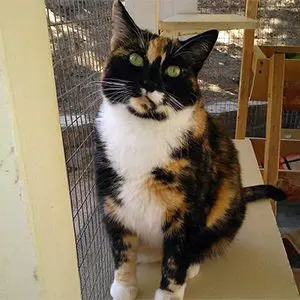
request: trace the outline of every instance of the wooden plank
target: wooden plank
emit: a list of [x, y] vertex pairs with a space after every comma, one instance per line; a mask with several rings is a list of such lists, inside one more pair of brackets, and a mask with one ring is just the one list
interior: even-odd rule
[[300, 79], [300, 60], [292, 59], [286, 59], [285, 62], [285, 81], [299, 81]]
[[276, 46], [270, 45], [268, 46], [260, 46], [260, 48], [265, 54], [267, 58], [271, 58], [274, 53], [300, 53], [300, 47], [298, 46]]
[[195, 31], [211, 29], [225, 30], [240, 29], [256, 29], [259, 25], [257, 20], [238, 15], [230, 14], [208, 14], [188, 13], [183, 14], [176, 14], [170, 17], [164, 19], [160, 21], [160, 26], [161, 30], [169, 32], [174, 31]]
[[[281, 139], [280, 144], [280, 155], [283, 156], [287, 156], [291, 154], [293, 154], [300, 153], [300, 140], [294, 139]], [[265, 139], [263, 138], [250, 138], [258, 163], [261, 167], [264, 163], [265, 143]]]
[[[251, 71], [253, 55], [254, 37], [254, 32], [256, 32], [253, 29], [244, 31], [243, 52], [241, 67], [240, 77], [239, 94], [238, 109], [237, 114], [236, 129], [236, 133], [235, 135], [236, 139], [243, 139], [245, 138], [247, 122], [248, 112], [248, 102], [250, 94], [250, 89]], [[246, 17], [256, 19], [257, 15], [258, 5], [258, 1], [252, 0], [248, 0], [246, 7]]]
[[284, 54], [274, 54], [271, 60], [270, 65], [269, 77], [268, 96], [269, 94], [268, 103], [267, 115], [266, 134], [266, 141], [264, 163], [265, 172], [264, 173], [264, 179], [265, 183], [270, 184], [276, 185], [278, 178], [278, 166], [280, 149], [281, 127], [283, 94], [284, 78], [284, 66], [285, 68], [284, 59], [285, 61]]
[[[261, 47], [256, 46], [254, 49], [254, 54], [252, 66], [253, 73], [254, 75], [251, 90], [250, 99], [254, 101], [267, 101], [267, 82], [269, 74], [269, 66], [270, 58], [273, 53], [300, 53], [300, 47], [292, 47], [260, 46]], [[285, 59], [285, 71], [284, 106], [284, 110], [295, 110], [300, 111], [300, 80], [299, 82], [300, 74], [300, 60], [296, 59]]]
[[[269, 71], [265, 69], [269, 64], [267, 59], [264, 64], [265, 65], [257, 64], [259, 65], [255, 73], [253, 80], [250, 97], [251, 101], [268, 101], [268, 93], [267, 89], [268, 83], [268, 75]], [[286, 79], [284, 83], [283, 102], [283, 111], [300, 111], [300, 81], [286, 81]], [[300, 79], [300, 73], [299, 76]]]
[[[288, 111], [300, 111], [300, 64], [299, 67], [299, 72], [298, 70], [299, 76], [299, 81], [291, 81], [285, 82], [284, 87], [283, 107], [283, 110]], [[287, 68], [287, 63], [286, 66]]]
[[[300, 171], [296, 170], [278, 170], [278, 180], [283, 179], [289, 181], [295, 181], [299, 182], [300, 180]], [[262, 177], [264, 173], [264, 168], [260, 168], [261, 173]]]
[[300, 141], [300, 129], [283, 129], [281, 130], [282, 134], [282, 139], [294, 139], [298, 140], [299, 139]]
[[157, 34], [160, 34], [160, 26], [161, 10], [161, 0], [155, 0], [155, 17], [157, 30]]
[[[254, 46], [253, 50], [252, 73], [253, 75], [250, 96], [250, 100], [254, 100], [260, 101], [267, 100], [268, 74], [269, 76], [269, 61], [260, 46]], [[259, 99], [264, 99], [262, 100]]]
[[282, 179], [286, 179], [288, 181], [300, 182], [300, 171], [296, 170], [279, 170], [279, 178]]

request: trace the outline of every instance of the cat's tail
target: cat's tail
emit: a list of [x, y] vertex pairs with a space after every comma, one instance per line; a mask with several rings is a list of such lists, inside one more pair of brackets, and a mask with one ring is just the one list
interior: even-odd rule
[[276, 201], [282, 201], [287, 199], [287, 196], [285, 192], [280, 189], [275, 187], [271, 185], [255, 185], [257, 186], [245, 187], [242, 189], [243, 197], [247, 202], [252, 202], [258, 200], [269, 198]]

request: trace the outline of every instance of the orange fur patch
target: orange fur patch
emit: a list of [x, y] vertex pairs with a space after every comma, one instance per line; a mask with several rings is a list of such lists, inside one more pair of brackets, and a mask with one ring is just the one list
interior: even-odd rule
[[194, 133], [195, 137], [202, 137], [206, 128], [207, 122], [207, 114], [204, 109], [203, 106], [202, 101], [201, 101], [196, 104], [196, 106], [193, 117], [194, 119]]
[[117, 220], [118, 216], [117, 215], [117, 211], [116, 211], [118, 206], [113, 198], [108, 196], [104, 200], [104, 211], [105, 215], [116, 220]]
[[131, 98], [130, 100], [130, 104], [136, 111], [140, 113], [144, 113], [149, 109], [151, 108], [151, 105], [149, 101], [144, 97], [141, 97], [137, 98]]
[[197, 78], [196, 79], [193, 75], [190, 79], [191, 83], [192, 81], [192, 86], [194, 90], [197, 90], [198, 89], [198, 85]]
[[217, 221], [222, 219], [225, 215], [228, 208], [229, 209], [234, 198], [236, 194], [235, 190], [233, 189], [227, 181], [225, 181], [219, 189], [216, 201], [209, 214], [207, 217], [206, 223], [207, 227], [211, 227], [216, 224]]
[[165, 54], [164, 56], [165, 51], [165, 47], [168, 43], [170, 41], [166, 38], [165, 38], [160, 37], [150, 41], [147, 53], [147, 57], [150, 63], [153, 63], [158, 57], [165, 58]]
[[176, 175], [177, 175], [184, 171], [184, 169], [190, 165], [190, 162], [188, 160], [184, 159], [180, 159], [178, 160], [174, 160], [169, 163], [163, 168], [170, 172], [171, 172]]
[[126, 257], [126, 262], [122, 264], [121, 265], [115, 272], [115, 279], [121, 282], [126, 283], [132, 283], [135, 281], [136, 275], [136, 266], [137, 250], [138, 240], [137, 236], [128, 234], [123, 237], [123, 242], [128, 248], [123, 253], [124, 257]]
[[[166, 222], [172, 221], [170, 228], [168, 228], [166, 234], [172, 235], [173, 233], [177, 231], [181, 228], [183, 224], [183, 220], [179, 218], [175, 220], [171, 220], [175, 212], [177, 213], [180, 212], [181, 216], [185, 214], [187, 210], [187, 205], [185, 201], [185, 197], [184, 193], [178, 189], [179, 182], [175, 178], [175, 182], [167, 185], [159, 180], [156, 180], [153, 176], [146, 181], [147, 188], [157, 197], [155, 197], [159, 204], [165, 208], [165, 213], [163, 222], [168, 221]], [[177, 160], [172, 160], [162, 168], [169, 172], [171, 172], [174, 176], [178, 175], [186, 171], [186, 169], [190, 164], [189, 160], [183, 159]]]
[[146, 185], [149, 190], [156, 196], [157, 201], [159, 201], [159, 204], [166, 208], [166, 211], [167, 215], [171, 215], [174, 212], [178, 210], [182, 211], [186, 210], [186, 205], [184, 200], [184, 196], [183, 192], [179, 191], [176, 187], [172, 186], [168, 186], [161, 182], [153, 178], [149, 178], [146, 182]]

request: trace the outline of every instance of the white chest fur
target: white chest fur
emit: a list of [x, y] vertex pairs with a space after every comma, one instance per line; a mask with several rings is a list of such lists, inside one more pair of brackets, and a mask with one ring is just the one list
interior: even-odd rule
[[157, 246], [161, 243], [162, 238], [161, 225], [164, 211], [164, 207], [158, 205], [150, 191], [145, 188], [145, 181], [149, 176], [155, 167], [165, 164], [170, 160], [171, 150], [180, 146], [180, 140], [191, 126], [193, 108], [187, 108], [179, 112], [171, 114], [167, 120], [161, 122], [139, 118], [129, 113], [124, 104], [118, 104], [112, 105], [104, 100], [97, 122], [97, 129], [106, 145], [108, 157], [113, 167], [124, 179], [124, 183], [121, 188], [120, 197], [124, 205], [118, 210], [118, 216], [121, 222], [131, 230], [135, 231], [144, 240]]

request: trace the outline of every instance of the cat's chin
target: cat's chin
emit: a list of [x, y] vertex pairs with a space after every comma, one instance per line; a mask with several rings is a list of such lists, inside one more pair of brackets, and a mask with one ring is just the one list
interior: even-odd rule
[[151, 119], [157, 121], [163, 121], [167, 119], [168, 118], [167, 114], [163, 112], [159, 112], [156, 110], [150, 110], [143, 112], [142, 113], [137, 111], [131, 106], [127, 106], [128, 111], [133, 115], [139, 118], [144, 119]]

